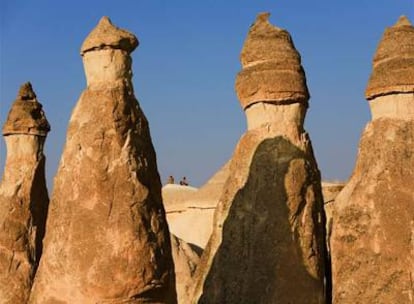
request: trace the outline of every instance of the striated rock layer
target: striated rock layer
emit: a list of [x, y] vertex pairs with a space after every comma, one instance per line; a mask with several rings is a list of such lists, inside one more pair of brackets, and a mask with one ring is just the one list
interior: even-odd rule
[[20, 89], [17, 99], [12, 106], [3, 129], [7, 150], [7, 154], [4, 173], [0, 186], [0, 303], [7, 304], [26, 303], [28, 299], [33, 280], [42, 252], [42, 240], [44, 236], [49, 199], [46, 186], [45, 173], [45, 157], [43, 153], [43, 148], [46, 136], [50, 129], [49, 125], [42, 109], [42, 105], [38, 101], [30, 83], [25, 83]]
[[[236, 89], [246, 113], [247, 119], [253, 122], [239, 141], [230, 164], [229, 173], [215, 214], [213, 232], [196, 271], [192, 303], [325, 303], [324, 278], [324, 260], [325, 256], [323, 200], [321, 190], [320, 175], [313, 154], [310, 141], [302, 126], [307, 105], [307, 91], [299, 57], [287, 32], [273, 27], [268, 21], [268, 14], [260, 14], [250, 30], [242, 54], [243, 71], [239, 73], [236, 83]], [[252, 92], [261, 92], [259, 96], [255, 94], [246, 95], [240, 79], [251, 66], [257, 67], [257, 76], [252, 75], [254, 82], [244, 84]], [[280, 57], [294, 58], [279, 70], [278, 65], [272, 65], [272, 76], [261, 76], [260, 64], [267, 68], [267, 62], [280, 62]], [[293, 71], [291, 75], [299, 85], [294, 89], [288, 84], [283, 88], [282, 74], [284, 70]], [[247, 65], [243, 57], [247, 53], [251, 59]], [[286, 90], [295, 93], [286, 97]], [[273, 86], [277, 90], [267, 90]]]
[[134, 95], [131, 80], [131, 59], [129, 54], [138, 44], [135, 36], [112, 25], [105, 16], [84, 43], [82, 52], [88, 87], [82, 94], [72, 114], [68, 129], [66, 144], [55, 180], [44, 244], [45, 249], [36, 277], [29, 303], [83, 303], [176, 303], [175, 280], [169, 233], [161, 196], [161, 183], [157, 169], [155, 152], [151, 140], [148, 123]]
[[[414, 224], [414, 65], [404, 64], [410, 58], [414, 58], [414, 27], [408, 23], [407, 18], [400, 18], [396, 25], [387, 29], [374, 58], [373, 74], [370, 79], [366, 93], [372, 113], [372, 121], [367, 124], [361, 138], [357, 161], [351, 179], [335, 200], [332, 231], [330, 242], [332, 261], [333, 287], [333, 304], [364, 303], [376, 303], [380, 304], [395, 303], [414, 303], [414, 252], [413, 248]], [[386, 68], [380, 70], [379, 57]], [[383, 84], [379, 86], [380, 78]]]

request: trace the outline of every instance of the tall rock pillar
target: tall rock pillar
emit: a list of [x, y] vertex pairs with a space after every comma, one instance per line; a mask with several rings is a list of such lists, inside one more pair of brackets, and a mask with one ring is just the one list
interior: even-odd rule
[[42, 251], [42, 240], [44, 236], [49, 199], [46, 186], [45, 173], [45, 157], [43, 153], [43, 146], [50, 127], [42, 109], [42, 105], [37, 100], [30, 83], [25, 83], [20, 89], [17, 99], [12, 106], [3, 129], [7, 150], [7, 154], [4, 173], [0, 186], [0, 303], [4, 304], [27, 303], [34, 276]]
[[215, 214], [213, 232], [196, 270], [196, 283], [194, 287], [192, 303], [325, 303], [324, 286], [324, 220], [320, 176], [313, 154], [309, 138], [303, 128], [303, 124], [309, 96], [300, 57], [294, 46], [289, 33], [270, 24], [268, 20], [269, 14], [260, 14], [250, 29], [241, 54], [242, 70], [236, 77], [236, 91], [247, 117], [248, 130], [239, 141], [230, 164], [230, 171]]
[[332, 231], [330, 242], [332, 261], [333, 283], [333, 302], [337, 304], [364, 303], [393, 303], [410, 304], [414, 303], [414, 146], [414, 28], [405, 17], [401, 17], [395, 25], [386, 29], [373, 60], [373, 69], [365, 94], [372, 112], [372, 120], [366, 126], [361, 138], [357, 160], [351, 179], [335, 200]]
[[72, 114], [68, 128], [66, 144], [54, 183], [45, 240], [45, 249], [36, 277], [29, 303], [80, 303], [84, 304], [107, 303], [176, 303], [174, 268], [171, 252], [170, 238], [161, 196], [161, 183], [157, 169], [155, 152], [152, 144], [148, 123], [133, 93], [130, 53], [138, 46], [138, 40], [134, 35], [113, 25], [107, 17], [103, 17], [84, 42], [81, 49], [88, 87], [82, 94]]

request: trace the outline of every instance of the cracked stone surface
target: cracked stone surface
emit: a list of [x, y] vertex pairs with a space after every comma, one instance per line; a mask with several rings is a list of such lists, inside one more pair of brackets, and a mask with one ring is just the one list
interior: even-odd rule
[[45, 157], [43, 153], [43, 148], [46, 136], [50, 128], [41, 105], [38, 101], [30, 83], [26, 83], [21, 86], [17, 100], [13, 103], [3, 129], [3, 133], [7, 149], [7, 153], [4, 172], [0, 187], [0, 303], [7, 304], [26, 303], [32, 286], [33, 280], [42, 252], [42, 240], [44, 236], [49, 199], [45, 179]]
[[[161, 196], [161, 183], [157, 168], [155, 151], [152, 144], [148, 122], [134, 95], [131, 80], [131, 59], [128, 54], [138, 43], [124, 43], [124, 38], [135, 41], [132, 34], [115, 27], [104, 17], [83, 45], [83, 57], [88, 87], [81, 95], [69, 122], [66, 143], [54, 184], [44, 245], [44, 253], [36, 276], [29, 303], [33, 304], [78, 303], [88, 304], [97, 303], [176, 303], [175, 277], [170, 238]], [[105, 44], [105, 49], [84, 47], [92, 37], [97, 39], [93, 45]]]
[[[260, 14], [249, 32], [241, 57], [243, 68], [236, 81], [236, 90], [249, 122], [248, 131], [242, 136], [231, 159], [228, 176], [214, 215], [213, 231], [196, 271], [191, 303], [325, 303], [324, 277], [325, 271], [324, 215], [320, 176], [307, 132], [302, 127], [307, 105], [307, 90], [301, 81], [297, 91], [286, 85], [286, 92], [300, 92], [287, 95], [271, 92], [264, 101], [261, 93], [247, 96], [241, 87], [240, 76], [252, 66], [246, 66], [246, 61], [253, 61], [257, 58], [276, 62], [289, 57], [296, 65], [297, 71], [302, 68], [298, 62], [299, 54], [292, 51], [293, 45], [287, 32], [268, 24], [268, 14]], [[272, 65], [275, 77], [260, 72], [268, 67], [265, 63], [252, 65], [258, 71], [250, 76], [258, 92], [266, 92], [269, 84], [276, 83], [281, 86], [276, 89], [283, 91], [283, 83], [276, 80], [280, 75], [277, 65]], [[275, 50], [267, 52], [269, 47], [275, 46]], [[298, 79], [305, 74], [297, 73]]]
[[366, 96], [372, 112], [372, 119], [364, 129], [360, 142], [356, 165], [350, 180], [336, 198], [333, 208], [332, 233], [330, 239], [332, 262], [333, 292], [333, 303], [338, 304], [365, 303], [402, 303], [411, 304], [414, 300], [414, 164], [414, 65], [407, 63], [414, 58], [413, 26], [403, 16], [394, 26], [386, 30], [374, 57], [372, 74], [368, 86]]

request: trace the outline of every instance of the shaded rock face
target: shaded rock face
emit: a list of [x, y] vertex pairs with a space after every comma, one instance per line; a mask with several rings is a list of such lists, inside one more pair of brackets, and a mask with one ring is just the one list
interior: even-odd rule
[[[195, 284], [192, 289], [192, 303], [325, 303], [324, 268], [325, 251], [324, 236], [325, 223], [319, 171], [316, 164], [309, 139], [303, 128], [303, 120], [308, 102], [299, 98], [296, 102], [289, 100], [285, 103], [279, 99], [269, 102], [258, 99], [249, 99], [250, 106], [245, 111], [257, 106], [259, 111], [270, 115], [263, 115], [261, 122], [259, 116], [240, 140], [232, 157], [228, 177], [215, 213], [213, 231], [196, 271]], [[266, 15], [259, 15], [248, 36], [246, 44], [251, 40], [250, 35], [255, 28], [269, 29], [271, 35], [279, 32], [284, 38], [287, 32], [269, 27]], [[257, 83], [260, 88], [267, 87], [269, 83], [258, 78]], [[292, 45], [290, 40], [285, 40], [289, 51]], [[237, 79], [235, 88], [239, 93], [240, 85]], [[274, 98], [271, 92], [268, 98]], [[246, 53], [246, 45], [242, 52]], [[245, 102], [241, 99], [242, 107]]]
[[23, 303], [27, 301], [42, 251], [42, 240], [44, 236], [48, 205], [49, 201], [46, 185], [45, 174], [45, 157], [43, 153], [43, 147], [46, 135], [50, 128], [40, 104], [37, 100], [30, 83], [26, 83], [21, 88], [17, 99], [12, 106], [3, 129], [7, 150], [7, 154], [4, 173], [0, 186], [0, 303], [8, 304]]
[[[108, 86], [102, 86], [103, 79], [88, 79], [89, 86], [82, 94], [73, 112], [68, 128], [66, 144], [55, 180], [48, 221], [44, 253], [36, 277], [29, 303], [176, 303], [176, 295], [169, 233], [161, 196], [161, 183], [157, 169], [155, 152], [151, 140], [148, 123], [133, 93], [130, 77], [121, 81], [117, 79], [107, 80]], [[128, 56], [128, 51], [120, 42], [115, 52]], [[101, 48], [92, 48], [90, 57], [103, 55]], [[105, 50], [114, 44], [102, 46], [99, 41], [95, 44]], [[124, 31], [120, 31], [121, 41]]]
[[332, 214], [335, 208], [336, 204], [336, 198], [342, 190], [346, 184], [344, 183], [330, 183], [322, 182], [322, 190], [324, 201], [324, 208], [326, 219], [326, 226], [327, 244], [328, 250], [329, 248], [329, 242], [328, 240], [330, 236], [332, 229], [332, 225], [333, 219]]
[[[226, 185], [227, 192], [223, 194], [216, 217], [216, 225], [221, 228], [221, 236], [215, 230], [206, 249], [206, 254], [214, 257], [208, 260], [203, 258], [199, 267], [208, 270], [202, 286], [197, 286], [203, 290], [197, 303], [290, 303], [324, 303], [323, 280], [323, 265], [319, 259], [323, 253], [322, 238], [318, 239], [318, 235], [323, 236], [321, 226], [317, 224], [321, 199], [320, 195], [319, 174], [317, 170], [306, 170], [306, 166], [313, 167], [304, 151], [284, 138], [280, 136], [260, 141], [251, 161], [247, 180], [242, 187], [236, 186], [236, 181], [229, 179]], [[254, 140], [249, 135], [245, 135], [239, 147], [248, 145], [247, 141]], [[238, 161], [243, 161], [240, 149], [235, 155]]]
[[[411, 37], [414, 27], [407, 24], [407, 19], [401, 18], [394, 27], [387, 29], [374, 58], [373, 74], [368, 85], [367, 95], [374, 119], [366, 127], [361, 138], [356, 165], [350, 180], [335, 200], [332, 231], [330, 242], [332, 260], [333, 302], [338, 304], [357, 303], [414, 303], [414, 254], [413, 247], [414, 225], [414, 118], [414, 104], [414, 66], [393, 64], [399, 62], [406, 62], [407, 58], [414, 58], [414, 50]], [[385, 86], [379, 87], [376, 77], [381, 77]], [[377, 62], [385, 54], [392, 57], [383, 61]], [[380, 62], [388, 68], [379, 73]], [[399, 78], [400, 72], [410, 76], [406, 78]], [[395, 54], [389, 50], [396, 50]]]
[[186, 304], [190, 303], [189, 294], [189, 289], [193, 284], [193, 277], [196, 268], [199, 262], [200, 256], [202, 252], [202, 249], [192, 244], [186, 242], [172, 234], [171, 235], [171, 240], [172, 252], [175, 268], [175, 274], [177, 290], [177, 297], [178, 303], [182, 304]]

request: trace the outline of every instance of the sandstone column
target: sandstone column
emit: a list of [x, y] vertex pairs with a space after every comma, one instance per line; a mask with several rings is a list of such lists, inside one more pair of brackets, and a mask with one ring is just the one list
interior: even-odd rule
[[42, 251], [42, 240], [44, 236], [47, 212], [49, 201], [45, 178], [45, 157], [43, 153], [43, 146], [50, 127], [42, 109], [42, 105], [37, 100], [30, 83], [25, 83], [20, 89], [17, 99], [12, 106], [3, 129], [3, 134], [5, 138], [7, 149], [7, 154], [4, 173], [0, 188], [0, 303], [6, 304], [27, 303], [34, 276]]
[[138, 40], [133, 34], [113, 26], [107, 17], [103, 17], [97, 26], [84, 41], [81, 50], [88, 87], [82, 94], [72, 114], [68, 129], [66, 144], [55, 180], [45, 239], [45, 249], [36, 277], [29, 303], [80, 303], [84, 304], [107, 303], [176, 303], [174, 269], [171, 252], [170, 238], [161, 196], [161, 183], [157, 169], [155, 152], [151, 140], [148, 123], [133, 93], [130, 53], [138, 46]]
[[268, 21], [269, 14], [259, 14], [250, 30], [241, 53], [242, 70], [236, 78], [236, 91], [247, 117], [248, 130], [239, 141], [231, 161], [229, 175], [215, 213], [213, 233], [196, 270], [196, 285], [193, 292], [193, 303], [325, 303], [324, 286], [324, 220], [320, 176], [313, 154], [310, 141], [302, 126], [309, 96], [301, 61], [288, 32], [273, 26]]
[[372, 113], [372, 121], [367, 124], [361, 138], [356, 166], [349, 182], [335, 200], [331, 245], [333, 280], [333, 302], [337, 304], [356, 303], [372, 303], [385, 304], [394, 303], [405, 304], [414, 303], [414, 78], [414, 28], [405, 17], [401, 17], [395, 25], [386, 29], [373, 60], [373, 70], [365, 93]]

